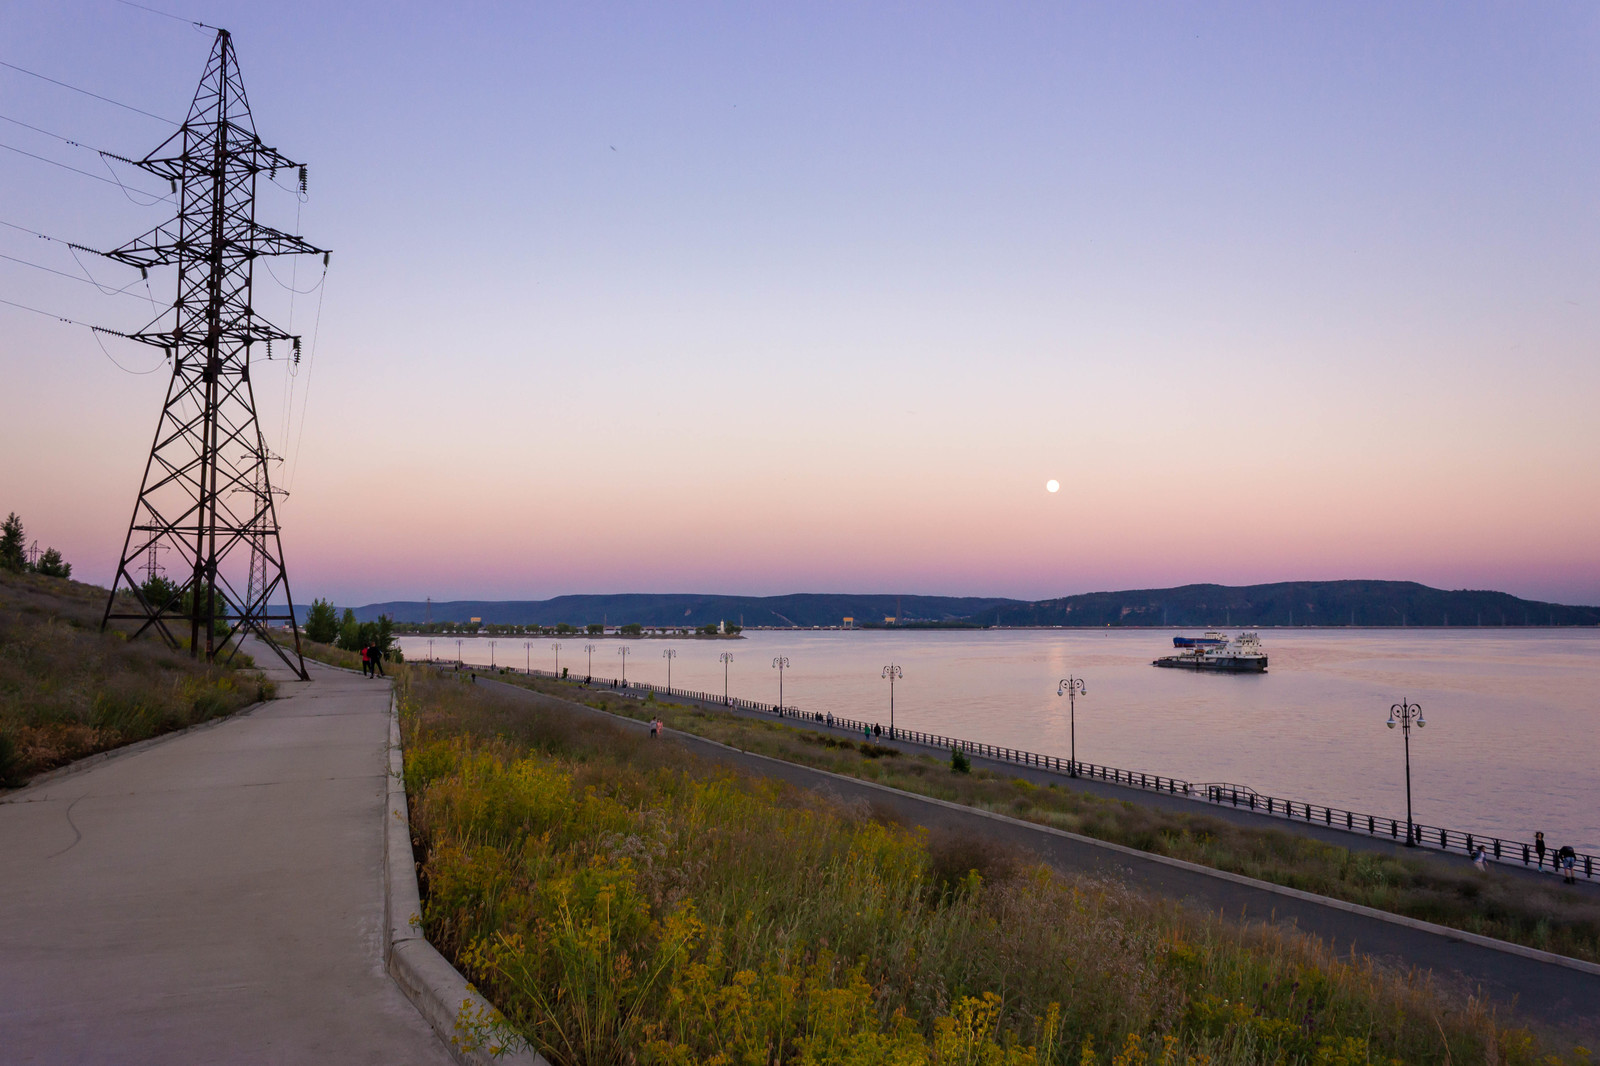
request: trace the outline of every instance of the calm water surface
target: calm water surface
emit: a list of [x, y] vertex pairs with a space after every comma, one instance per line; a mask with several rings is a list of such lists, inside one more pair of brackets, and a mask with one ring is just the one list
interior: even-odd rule
[[[681, 687], [721, 693], [724, 677], [719, 652], [734, 652], [727, 680], [733, 695], [775, 702], [779, 680], [771, 659], [787, 655], [783, 698], [791, 706], [889, 723], [888, 686], [880, 672], [891, 661], [905, 671], [894, 692], [897, 725], [1066, 757], [1069, 752], [1068, 701], [1056, 697], [1057, 680], [1071, 672], [1085, 678], [1088, 693], [1077, 700], [1077, 750], [1079, 759], [1188, 779], [1240, 783], [1279, 796], [1405, 817], [1404, 769], [1401, 731], [1384, 728], [1389, 706], [1404, 697], [1422, 703], [1427, 727], [1411, 734], [1415, 815], [1420, 822], [1525, 840], [1541, 828], [1552, 842], [1600, 852], [1600, 746], [1595, 727], [1600, 688], [1600, 630], [1277, 630], [1262, 632], [1271, 667], [1265, 675], [1231, 676], [1152, 668], [1150, 659], [1171, 652], [1171, 631], [752, 632], [742, 641], [594, 640], [593, 674], [617, 677], [626, 646], [628, 679], [664, 685], [668, 672], [663, 650], [673, 648], [672, 683]], [[553, 667], [552, 640], [499, 639], [493, 653], [501, 665]], [[577, 674], [586, 672], [584, 639], [562, 640], [561, 663]], [[462, 642], [464, 662], [488, 664], [491, 653], [487, 637]], [[409, 658], [427, 656], [427, 638], [407, 637], [399, 642]], [[434, 638], [438, 657], [453, 656], [456, 641]]]

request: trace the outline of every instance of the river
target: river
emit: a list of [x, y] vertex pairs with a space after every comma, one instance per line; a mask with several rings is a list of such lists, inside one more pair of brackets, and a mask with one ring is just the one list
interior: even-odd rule
[[[1542, 829], [1553, 846], [1570, 843], [1582, 851], [1600, 851], [1600, 753], [1595, 714], [1600, 696], [1600, 630], [1592, 629], [1273, 629], [1261, 633], [1271, 668], [1263, 675], [1224, 675], [1152, 668], [1151, 658], [1171, 652], [1171, 630], [755, 631], [738, 641], [561, 639], [560, 662], [578, 675], [587, 672], [585, 643], [593, 643], [593, 673], [610, 678], [620, 675], [625, 646], [627, 679], [665, 685], [669, 658], [673, 685], [720, 694], [725, 684], [720, 652], [732, 651], [726, 682], [733, 695], [764, 701], [778, 700], [777, 656], [786, 656], [783, 701], [797, 708], [889, 722], [889, 683], [881, 674], [891, 662], [903, 668], [894, 688], [896, 725], [1065, 757], [1070, 749], [1068, 701], [1055, 695], [1060, 677], [1082, 676], [1088, 691], [1075, 702], [1078, 759], [1201, 782], [1230, 781], [1281, 797], [1405, 818], [1402, 731], [1385, 728], [1390, 706], [1404, 698], [1421, 703], [1427, 726], [1411, 734], [1412, 790], [1417, 821], [1525, 841]], [[479, 638], [462, 642], [464, 662], [553, 668], [552, 638]], [[427, 657], [428, 638], [406, 637], [399, 644], [409, 658]], [[438, 657], [454, 657], [456, 639], [433, 638]]]

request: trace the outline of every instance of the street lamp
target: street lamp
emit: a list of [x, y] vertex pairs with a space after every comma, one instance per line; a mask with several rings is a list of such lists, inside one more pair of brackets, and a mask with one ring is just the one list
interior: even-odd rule
[[1070, 740], [1069, 775], [1074, 778], [1078, 776], [1075, 754], [1075, 696], [1079, 694], [1087, 694], [1084, 682], [1081, 678], [1069, 677], [1058, 682], [1058, 697], [1065, 694], [1069, 699]]
[[558, 641], [552, 642], [551, 646], [554, 652], [555, 665], [554, 676], [560, 680], [561, 674], [559, 664], [559, 653], [563, 645]]
[[492, 638], [489, 642], [491, 650], [491, 669], [495, 669], [495, 649], [497, 641]]
[[434, 641], [431, 637], [428, 642], [429, 648], [429, 660], [431, 664], [434, 660], [433, 647]]
[[778, 706], [780, 714], [784, 705], [783, 690], [783, 672], [790, 664], [789, 659], [785, 656], [779, 656], [774, 658], [772, 666], [778, 669], [779, 673], [780, 687], [780, 698]]
[[458, 638], [457, 640], [458, 650], [457, 662], [458, 668], [462, 663], [462, 639]]
[[884, 667], [881, 676], [890, 680], [890, 712], [891, 722], [889, 734], [892, 740], [895, 734], [894, 693], [895, 679], [903, 677], [903, 669], [897, 665], [891, 664]]
[[597, 646], [592, 643], [585, 643], [584, 648], [587, 654], [587, 659], [588, 665], [586, 675], [587, 678], [592, 678], [592, 654]]
[[632, 649], [626, 645], [622, 645], [617, 648], [617, 652], [622, 658], [622, 672], [621, 681], [622, 687], [626, 687], [626, 660]]
[[671, 690], [671, 671], [672, 661], [678, 654], [676, 649], [670, 648], [663, 649], [663, 656], [667, 661], [667, 689]]
[[527, 674], [531, 677], [531, 641], [524, 641], [525, 653], [525, 669]]
[[1411, 776], [1409, 762], [1409, 734], [1413, 720], [1419, 729], [1425, 726], [1425, 722], [1420, 704], [1403, 701], [1391, 706], [1390, 716], [1386, 724], [1392, 730], [1399, 721], [1404, 738], [1408, 836], [1407, 847], [1416, 847], [1416, 831], [1414, 825], [1412, 809]]
[[719, 659], [724, 664], [725, 670], [725, 696], [724, 701], [726, 706], [730, 703], [728, 691], [728, 665], [733, 659], [733, 653], [725, 651], [720, 654]]

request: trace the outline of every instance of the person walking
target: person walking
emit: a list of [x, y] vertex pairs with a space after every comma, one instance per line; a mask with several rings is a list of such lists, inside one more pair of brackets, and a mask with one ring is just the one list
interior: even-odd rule
[[1538, 862], [1538, 868], [1542, 870], [1542, 866], [1546, 851], [1546, 845], [1544, 833], [1541, 831], [1536, 831], [1535, 836], [1535, 850], [1537, 854]]
[[370, 658], [372, 669], [372, 676], [376, 678], [380, 676], [387, 677], [382, 667], [383, 658], [385, 653], [379, 646], [374, 645], [370, 647]]
[[1476, 848], [1473, 854], [1472, 861], [1475, 867], [1481, 872], [1487, 872], [1487, 856], [1485, 847], [1480, 844]]
[[371, 650], [370, 645], [363, 645], [360, 649], [363, 677], [372, 677], [370, 654]]
[[1570, 844], [1562, 846], [1556, 854], [1556, 859], [1562, 871], [1564, 883], [1571, 884], [1576, 884], [1576, 851]]

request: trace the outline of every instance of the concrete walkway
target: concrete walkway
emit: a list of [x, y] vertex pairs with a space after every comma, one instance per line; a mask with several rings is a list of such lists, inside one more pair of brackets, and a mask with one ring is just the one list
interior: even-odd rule
[[384, 969], [383, 843], [390, 692], [387, 684], [312, 663], [311, 682], [280, 681], [281, 699], [249, 713], [142, 746], [36, 784], [0, 800], [0, 1063], [297, 1063], [448, 1064], [454, 1060]]

